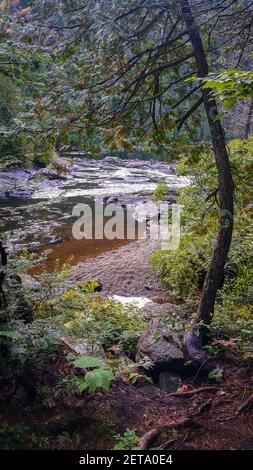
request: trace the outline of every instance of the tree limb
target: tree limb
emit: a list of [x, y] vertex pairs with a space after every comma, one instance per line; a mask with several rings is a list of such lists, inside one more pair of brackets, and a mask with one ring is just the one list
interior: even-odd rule
[[177, 120], [177, 127], [178, 131], [180, 131], [184, 124], [193, 113], [202, 105], [203, 101], [203, 97], [200, 97], [195, 103], [186, 113], [181, 119]]

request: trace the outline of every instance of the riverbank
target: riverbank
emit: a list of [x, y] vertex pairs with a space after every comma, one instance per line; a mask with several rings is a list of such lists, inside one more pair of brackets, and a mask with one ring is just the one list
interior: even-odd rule
[[160, 279], [156, 276], [150, 264], [150, 256], [159, 246], [159, 242], [151, 240], [138, 240], [114, 250], [102, 254], [92, 259], [87, 259], [85, 263], [78, 263], [73, 269], [71, 277], [75, 282], [80, 280], [89, 281], [93, 279], [99, 280], [102, 285], [103, 292], [107, 295], [138, 296], [144, 296], [153, 299], [167, 296], [167, 289], [161, 285]]
[[[39, 253], [49, 250], [48, 262], [42, 267], [52, 271], [56, 258], [62, 264], [73, 254], [72, 264], [77, 264], [87, 259], [116, 249], [129, 243], [128, 238], [111, 240], [105, 239], [77, 240], [72, 237], [72, 226], [76, 219], [72, 214], [74, 207], [78, 204], [86, 204], [93, 210], [96, 203], [101, 213], [106, 204], [111, 203], [121, 206], [125, 209], [136, 204], [149, 202], [152, 194], [161, 180], [166, 182], [168, 186], [168, 202], [175, 202], [175, 191], [188, 183], [188, 179], [177, 175], [174, 166], [157, 161], [124, 160], [116, 157], [107, 157], [102, 160], [94, 160], [76, 156], [66, 160], [67, 170], [62, 174], [46, 169], [40, 170], [28, 169], [14, 169], [0, 173], [0, 180], [1, 192], [0, 196], [1, 236], [11, 254], [24, 250]], [[63, 168], [64, 162], [62, 158], [61, 163]]]

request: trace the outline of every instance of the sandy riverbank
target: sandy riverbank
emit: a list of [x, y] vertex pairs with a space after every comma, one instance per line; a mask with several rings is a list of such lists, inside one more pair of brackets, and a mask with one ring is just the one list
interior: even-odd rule
[[150, 265], [150, 257], [153, 252], [159, 248], [159, 242], [152, 240], [138, 240], [114, 250], [102, 254], [92, 259], [88, 259], [83, 263], [79, 263], [74, 267], [71, 275], [71, 279], [88, 281], [96, 279], [102, 283], [103, 292], [106, 294], [113, 294], [127, 296], [146, 296], [152, 299], [166, 297], [168, 290], [164, 287]]

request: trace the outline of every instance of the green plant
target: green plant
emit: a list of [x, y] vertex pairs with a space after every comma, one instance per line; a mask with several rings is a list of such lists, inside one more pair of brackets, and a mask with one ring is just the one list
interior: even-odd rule
[[55, 323], [64, 335], [85, 339], [91, 345], [99, 345], [108, 350], [114, 344], [124, 340], [127, 336], [140, 334], [143, 328], [143, 321], [140, 316], [139, 310], [133, 307], [127, 307], [109, 298], [105, 298], [98, 294], [93, 294], [89, 289], [88, 292], [84, 283], [80, 283], [77, 287], [68, 289], [60, 296], [54, 300], [54, 308], [56, 311]]
[[218, 382], [223, 378], [224, 370], [221, 368], [217, 368], [208, 373], [208, 379], [213, 381]]
[[11, 426], [4, 426], [0, 427], [0, 447], [2, 450], [9, 449], [22, 448], [24, 444], [24, 439], [31, 430], [29, 426], [26, 426], [18, 424], [14, 424]]
[[220, 72], [219, 74], [211, 73], [209, 75], [204, 81], [204, 88], [212, 88], [221, 101], [224, 105], [225, 109], [229, 108], [235, 105], [238, 100], [244, 100], [249, 98], [253, 98], [253, 72], [251, 71], [235, 69], [228, 69]]
[[126, 430], [122, 435], [118, 434], [114, 436], [116, 443], [113, 449], [114, 450], [129, 450], [133, 449], [133, 447], [137, 445], [139, 441], [139, 438], [135, 431], [131, 429], [126, 429]]
[[72, 438], [68, 432], [66, 431], [63, 432], [57, 436], [57, 442], [60, 444], [71, 444], [73, 440], [72, 439]]
[[169, 189], [167, 183], [164, 181], [160, 181], [159, 183], [158, 181], [157, 187], [152, 196], [152, 201], [155, 203], [160, 202], [165, 200], [168, 195]]
[[75, 380], [75, 384], [79, 392], [82, 392], [87, 389], [93, 393], [99, 388], [103, 388], [104, 390], [108, 392], [111, 381], [114, 379], [114, 375], [112, 369], [105, 364], [101, 364], [101, 360], [93, 356], [81, 356], [73, 360], [72, 358], [70, 361], [72, 365], [78, 368], [87, 370], [85, 376], [86, 377], [77, 377]]

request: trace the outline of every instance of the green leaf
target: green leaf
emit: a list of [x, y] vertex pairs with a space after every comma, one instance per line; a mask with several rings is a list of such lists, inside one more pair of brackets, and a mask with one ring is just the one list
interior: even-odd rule
[[91, 392], [95, 392], [97, 388], [102, 388], [108, 392], [110, 383], [114, 378], [114, 377], [113, 373], [111, 369], [99, 368], [89, 372], [86, 374], [85, 379], [87, 386]]
[[18, 332], [10, 331], [0, 331], [0, 336], [2, 336], [14, 339], [19, 339], [23, 336]]
[[99, 358], [92, 356], [80, 356], [73, 361], [73, 365], [78, 368], [96, 368], [101, 366], [101, 362]]
[[221, 380], [223, 378], [223, 374], [224, 372], [222, 368], [215, 368], [217, 369], [213, 369], [210, 373], [209, 372], [208, 379], [212, 380], [217, 381]]

